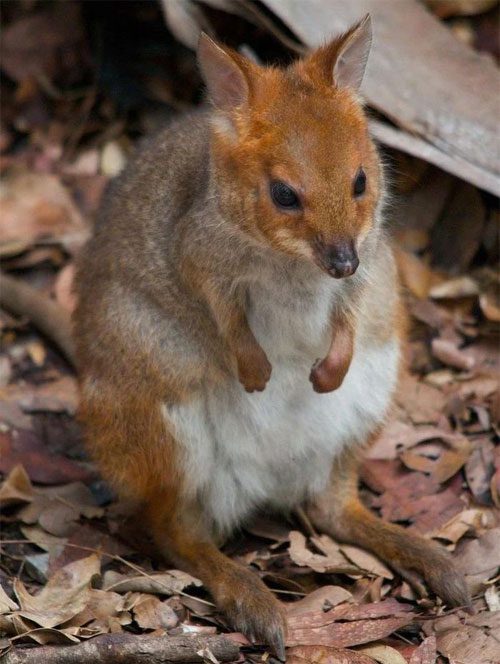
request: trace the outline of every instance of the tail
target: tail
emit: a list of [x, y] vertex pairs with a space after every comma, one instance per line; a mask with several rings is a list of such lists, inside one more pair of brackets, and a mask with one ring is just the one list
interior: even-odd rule
[[70, 314], [58, 304], [32, 287], [17, 279], [0, 273], [0, 306], [17, 316], [25, 316], [45, 336], [57, 346], [71, 365], [75, 366], [75, 355]]

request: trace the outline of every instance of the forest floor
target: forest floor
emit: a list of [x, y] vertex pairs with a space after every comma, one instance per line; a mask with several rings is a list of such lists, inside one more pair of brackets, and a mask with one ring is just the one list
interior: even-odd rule
[[[500, 662], [500, 481], [499, 310], [496, 237], [499, 213], [491, 197], [419, 160], [388, 153], [394, 197], [388, 212], [410, 321], [406, 372], [398, 389], [395, 407], [382, 433], [369, 451], [363, 466], [362, 500], [386, 521], [403, 524], [410, 531], [438, 541], [451, 552], [470, 589], [475, 613], [445, 607], [437, 597], [417, 596], [414, 589], [372, 555], [312, 531], [303, 520], [280, 520], [263, 514], [225, 546], [226, 553], [253, 569], [289, 608], [288, 661], [293, 663], [430, 664], [436, 661], [475, 664]], [[79, 400], [75, 373], [56, 348], [25, 320], [0, 312], [3, 347], [0, 356], [0, 470], [1, 474], [0, 655], [20, 646], [72, 645], [99, 635], [210, 636], [225, 633], [242, 647], [238, 661], [272, 661], [262, 646], [250, 644], [241, 634], [233, 634], [197, 579], [166, 567], [138, 536], [125, 505], [117, 502], [84, 451], [82, 430], [75, 418]], [[171, 40], [167, 52], [157, 55], [168, 75], [144, 75], [150, 52], [143, 43], [136, 44], [139, 86], [134, 87], [119, 66], [116, 51], [106, 54], [112, 81], [133, 98], [128, 107], [120, 107], [107, 87], [103, 93], [93, 82], [91, 53], [78, 16], [62, 25], [42, 17], [37, 28], [63, 40], [74, 57], [61, 72], [61, 63], [51, 62], [51, 79], [20, 76], [41, 53], [21, 51], [7, 63], [7, 80], [2, 80], [3, 118], [0, 134], [1, 203], [0, 247], [3, 269], [50, 296], [69, 312], [75, 306], [71, 286], [74, 258], [90, 231], [105, 186], [124, 166], [137, 139], [199, 100], [199, 83], [192, 55]], [[34, 16], [12, 10], [6, 31]], [[201, 658], [214, 663], [218, 659], [206, 648]], [[143, 25], [159, 19], [152, 8]], [[146, 35], [153, 44], [154, 30]]]

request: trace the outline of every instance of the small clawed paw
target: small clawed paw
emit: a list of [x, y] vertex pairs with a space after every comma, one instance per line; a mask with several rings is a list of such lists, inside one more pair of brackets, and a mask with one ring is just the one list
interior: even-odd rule
[[340, 367], [334, 367], [331, 363], [327, 363], [326, 360], [318, 360], [313, 365], [309, 378], [315, 391], [319, 393], [327, 393], [338, 389], [342, 383], [346, 373], [347, 372]]
[[240, 363], [238, 370], [239, 380], [247, 392], [262, 391], [264, 390], [271, 376], [272, 367], [264, 353], [263, 352], [261, 357], [260, 355], [252, 360], [247, 360], [244, 364]]

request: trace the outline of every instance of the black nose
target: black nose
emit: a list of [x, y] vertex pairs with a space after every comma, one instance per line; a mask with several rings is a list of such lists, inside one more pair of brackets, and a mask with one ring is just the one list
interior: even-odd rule
[[343, 244], [336, 244], [329, 247], [327, 251], [326, 262], [327, 268], [330, 274], [336, 278], [342, 278], [350, 276], [355, 272], [359, 264], [359, 259], [353, 243], [347, 243]]

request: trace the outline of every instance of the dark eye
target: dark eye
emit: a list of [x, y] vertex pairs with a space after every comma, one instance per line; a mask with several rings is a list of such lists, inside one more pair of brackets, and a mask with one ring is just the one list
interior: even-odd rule
[[300, 208], [300, 202], [298, 196], [293, 188], [281, 181], [273, 181], [270, 186], [270, 192], [272, 200], [277, 207], [290, 210]]
[[354, 197], [358, 197], [365, 193], [366, 187], [366, 175], [363, 169], [361, 167], [357, 173], [353, 185], [353, 193]]

